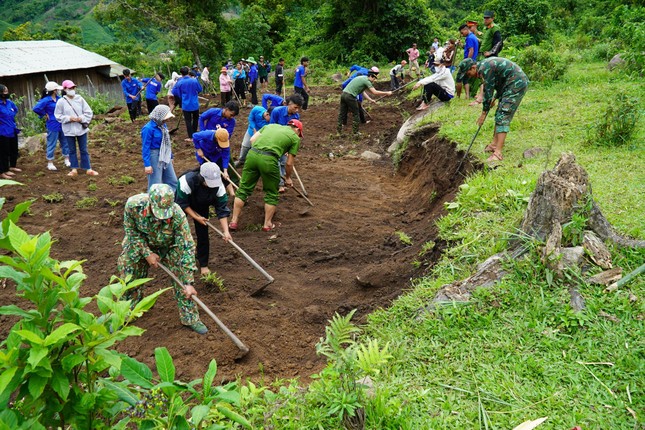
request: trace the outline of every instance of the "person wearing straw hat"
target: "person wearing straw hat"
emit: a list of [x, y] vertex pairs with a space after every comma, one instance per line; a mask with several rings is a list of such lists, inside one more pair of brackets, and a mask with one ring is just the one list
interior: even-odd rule
[[199, 171], [190, 171], [180, 177], [175, 201], [194, 222], [195, 232], [197, 239], [196, 256], [202, 276], [211, 272], [208, 266], [209, 258], [209, 232], [208, 226], [210, 206], [214, 208], [222, 230], [224, 242], [228, 242], [231, 238], [228, 227], [228, 218], [231, 212], [227, 205], [228, 201], [227, 194], [222, 180], [219, 166], [212, 162], [205, 162], [200, 167]]
[[67, 175], [73, 177], [78, 175], [79, 161], [77, 151], [77, 144], [80, 155], [80, 168], [85, 169], [87, 175], [94, 176], [99, 176], [98, 172], [92, 169], [88, 149], [88, 138], [89, 124], [94, 116], [91, 108], [81, 95], [76, 94], [76, 84], [70, 80], [66, 80], [62, 82], [63, 92], [63, 96], [57, 101], [54, 113], [56, 120], [61, 123], [63, 132], [65, 136], [70, 158], [70, 164], [71, 170]]
[[166, 122], [175, 116], [171, 113], [169, 106], [164, 105], [157, 105], [149, 115], [150, 121], [141, 129], [142, 149], [142, 155], [144, 167], [144, 171], [148, 179], [148, 191], [153, 184], [163, 183], [169, 185], [174, 191], [177, 186], [177, 178], [174, 170], [170, 136]]
[[[195, 260], [195, 244], [192, 237], [186, 215], [180, 206], [174, 202], [175, 194], [171, 187], [166, 184], [156, 184], [151, 187], [149, 193], [136, 194], [127, 200], [124, 211], [124, 226], [125, 234], [122, 244], [122, 251], [117, 261], [117, 269], [122, 279], [129, 275], [135, 280], [148, 277], [148, 266], [158, 267], [158, 263], [162, 263], [179, 278], [183, 285], [172, 284], [179, 311], [181, 323], [200, 334], [208, 333], [208, 329], [200, 320], [197, 307], [190, 297], [198, 294], [193, 286], [196, 267]], [[143, 287], [139, 286], [128, 290], [123, 297], [127, 300], [131, 300], [131, 307], [143, 299]]]
[[65, 137], [62, 131], [62, 126], [56, 119], [54, 113], [57, 101], [60, 99], [59, 92], [63, 87], [55, 82], [51, 81], [46, 84], [41, 100], [34, 106], [33, 111], [41, 118], [46, 118], [47, 140], [46, 151], [47, 169], [51, 171], [56, 171], [57, 169], [53, 162], [54, 160], [56, 145], [59, 142], [62, 155], [65, 157], [64, 165], [70, 167], [69, 152]]
[[232, 100], [232, 89], [233, 81], [228, 73], [228, 69], [226, 67], [222, 67], [220, 71], [219, 80], [220, 85], [220, 89], [221, 105], [223, 106]]
[[301, 140], [303, 136], [303, 126], [299, 120], [291, 119], [286, 126], [275, 124], [267, 124], [251, 138], [252, 147], [248, 154], [238, 189], [235, 197], [233, 213], [229, 226], [229, 230], [236, 231], [242, 210], [247, 200], [252, 194], [259, 179], [262, 178], [265, 207], [264, 221], [262, 231], [269, 232], [276, 228], [273, 219], [279, 199], [280, 168], [278, 160], [284, 154], [288, 154], [285, 179], [286, 185], [293, 186], [291, 175], [293, 171], [294, 161], [299, 149]]

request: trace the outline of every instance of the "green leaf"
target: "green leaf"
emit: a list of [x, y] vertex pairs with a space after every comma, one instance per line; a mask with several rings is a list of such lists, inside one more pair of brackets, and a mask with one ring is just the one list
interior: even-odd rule
[[181, 416], [176, 416], [174, 421], [174, 425], [171, 427], [175, 430], [190, 430], [191, 428], [187, 421], [185, 417]]
[[45, 346], [53, 345], [64, 339], [71, 333], [81, 329], [78, 325], [71, 323], [65, 323], [59, 327], [51, 333], [45, 338]]
[[152, 371], [144, 364], [130, 357], [126, 357], [122, 359], [121, 369], [121, 373], [123, 377], [127, 379], [132, 383], [140, 386], [144, 388], [152, 388], [153, 384], [151, 383], [152, 377]]
[[70, 372], [74, 368], [79, 365], [83, 363], [86, 359], [83, 355], [79, 354], [72, 354], [63, 358], [61, 362], [62, 362], [63, 368], [65, 372]]
[[[23, 318], [28, 320], [32, 320], [33, 318], [38, 316], [37, 310], [34, 315], [33, 311], [26, 311], [22, 309], [15, 305], [4, 306], [0, 307], [0, 315], [6, 315], [19, 316]], [[0, 271], [4, 268], [0, 268]], [[0, 278], [2, 275], [0, 272]]]
[[38, 399], [42, 393], [48, 381], [48, 378], [43, 377], [37, 374], [30, 374], [29, 379], [28, 386], [29, 392], [34, 399]]
[[234, 422], [238, 423], [246, 428], [252, 428], [252, 427], [248, 420], [239, 414], [225, 406], [218, 404], [215, 408], [226, 417]]
[[157, 371], [161, 380], [165, 382], [170, 382], [174, 381], [175, 377], [175, 367], [171, 356], [168, 351], [166, 347], [159, 347], [155, 349], [155, 356]]
[[11, 381], [18, 370], [18, 367], [11, 367], [6, 370], [0, 376], [0, 393], [4, 393], [3, 392], [8, 386]]
[[116, 382], [104, 379], [102, 382], [105, 387], [115, 392], [120, 400], [124, 401], [132, 406], [136, 405], [139, 399], [135, 394], [131, 392], [123, 382]]
[[41, 345], [43, 345], [44, 341], [45, 340], [40, 337], [34, 332], [27, 330], [19, 330], [15, 332], [17, 334], [22, 338], [29, 341], [34, 344]]
[[200, 422], [207, 416], [210, 411], [210, 407], [206, 405], [198, 405], [193, 407], [191, 411], [191, 418], [193, 426], [198, 427]]
[[0, 278], [10, 279], [14, 281], [19, 284], [23, 282], [23, 280], [29, 276], [28, 274], [8, 266], [0, 266]]
[[27, 362], [34, 368], [36, 368], [42, 359], [47, 356], [49, 351], [47, 348], [40, 346], [34, 346], [30, 349], [29, 356]]
[[159, 295], [172, 288], [168, 287], [158, 291], [150, 295], [145, 297], [137, 304], [132, 312], [133, 317], [136, 318], [140, 317], [143, 313], [150, 309], [154, 304]]
[[208, 368], [204, 376], [203, 384], [203, 388], [204, 396], [206, 397], [210, 396], [212, 388], [213, 381], [217, 373], [217, 365], [216, 360], [212, 360], [209, 364]]
[[118, 369], [121, 367], [122, 361], [121, 355], [116, 351], [104, 348], [96, 348], [94, 350], [98, 357], [102, 358], [105, 362], [114, 367]]
[[70, 382], [66, 376], [62, 371], [58, 370], [54, 372], [51, 381], [51, 385], [53, 390], [60, 396], [63, 401], [67, 401], [68, 396], [70, 391]]

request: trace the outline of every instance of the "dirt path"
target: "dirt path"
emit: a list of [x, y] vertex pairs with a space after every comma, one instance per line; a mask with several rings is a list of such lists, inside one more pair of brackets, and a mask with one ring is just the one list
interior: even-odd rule
[[[291, 189], [282, 197], [275, 220], [282, 224], [274, 233], [259, 232], [263, 214], [262, 193], [258, 191], [250, 198], [240, 223], [241, 231], [234, 234], [235, 241], [276, 279], [258, 298], [248, 294], [261, 286], [264, 278], [231, 247], [211, 233], [211, 266], [225, 281], [225, 291], [195, 282], [201, 298], [252, 351], [243, 359], [236, 361], [237, 348], [202, 312], [202, 318], [211, 331], [203, 337], [179, 325], [175, 300], [167, 292], [137, 324], [148, 331], [140, 338], [129, 338], [118, 349], [152, 365], [154, 347], [166, 346], [174, 358], [179, 377], [186, 380], [202, 376], [211, 358], [216, 358], [222, 380], [242, 375], [257, 379], [307, 377], [325, 364], [315, 353], [315, 345], [334, 312], [345, 313], [356, 307], [359, 321], [376, 308], [385, 307], [403, 291], [409, 279], [422, 273], [411, 265], [423, 243], [435, 239], [434, 220], [459, 184], [448, 179], [459, 160], [450, 144], [440, 141], [426, 148], [412, 143], [396, 176], [390, 160], [369, 162], [357, 157], [365, 149], [383, 153], [403, 121], [399, 109], [412, 110], [408, 102], [398, 106], [381, 104], [369, 110], [375, 120], [361, 128], [366, 135], [356, 143], [348, 137], [332, 138], [337, 116], [337, 89], [316, 88], [311, 108], [302, 114], [306, 135], [296, 165], [315, 207], [311, 208]], [[85, 295], [95, 295], [115, 271], [123, 233], [121, 222], [123, 205], [129, 196], [146, 190], [141, 158], [139, 132], [146, 120], [134, 123], [110, 116], [108, 122], [91, 130], [90, 151], [94, 168], [100, 172], [99, 178], [68, 178], [65, 171], [47, 172], [43, 152], [21, 158], [18, 165], [25, 170], [18, 178], [27, 186], [2, 188], [9, 208], [26, 199], [38, 199], [20, 225], [32, 234], [49, 230], [57, 242], [51, 254], [60, 260], [85, 259], [84, 270], [88, 277], [83, 287]], [[177, 174], [195, 166], [191, 145], [184, 144], [184, 125], [174, 137]], [[246, 126], [248, 110], [241, 111], [232, 141], [235, 156]], [[169, 280], [160, 271], [150, 270], [150, 275], [159, 278], [149, 283], [149, 291], [169, 285]], [[12, 284], [0, 291], [0, 301], [5, 304], [17, 302]], [[5, 337], [15, 320], [0, 316], [0, 337]], [[75, 205], [86, 197], [96, 197], [95, 208], [79, 209]], [[414, 246], [406, 248], [394, 232], [403, 231], [412, 238]], [[46, 203], [42, 196], [58, 192], [64, 196], [61, 203]], [[429, 265], [440, 252], [440, 243], [425, 257]], [[127, 184], [129, 175], [135, 182]]]

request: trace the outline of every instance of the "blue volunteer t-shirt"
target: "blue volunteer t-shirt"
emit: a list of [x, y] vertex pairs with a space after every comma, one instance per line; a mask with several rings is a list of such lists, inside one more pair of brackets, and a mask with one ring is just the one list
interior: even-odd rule
[[302, 81], [302, 77], [306, 75], [305, 66], [301, 65], [296, 68], [294, 84], [294, 87], [303, 88], [304, 86]]
[[268, 93], [262, 96], [262, 105], [265, 109], [269, 108], [268, 104], [269, 100], [271, 102], [271, 106], [275, 108], [275, 107], [280, 106], [283, 104], [284, 100], [283, 98], [277, 95]]
[[144, 84], [147, 83], [146, 90], [146, 100], [156, 100], [157, 96], [161, 89], [161, 83], [154, 78], [143, 78], [142, 81]]
[[287, 125], [288, 121], [292, 119], [301, 119], [298, 113], [291, 115], [288, 114], [288, 106], [280, 106], [272, 110], [270, 119], [270, 123], [273, 124]]
[[[476, 61], [478, 55], [479, 43], [479, 42], [476, 36], [475, 36], [472, 32], [467, 35], [465, 42], [464, 51], [464, 58], [471, 58], [475, 60]], [[468, 52], [472, 46], [473, 50], [473, 54], [472, 57], [468, 57]]]

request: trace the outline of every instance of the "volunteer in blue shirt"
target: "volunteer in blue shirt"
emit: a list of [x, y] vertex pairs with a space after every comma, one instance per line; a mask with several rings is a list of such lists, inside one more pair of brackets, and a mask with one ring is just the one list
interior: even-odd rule
[[199, 126], [201, 131], [210, 130], [215, 130], [219, 128], [223, 128], [227, 130], [230, 136], [233, 134], [236, 123], [235, 117], [239, 114], [239, 105], [234, 101], [229, 101], [224, 106], [224, 108], [213, 108], [209, 109], [200, 115], [199, 120]]
[[348, 72], [349, 77], [354, 77], [358, 75], [360, 75], [367, 76], [368, 72], [368, 69], [364, 67], [355, 64], [350, 67], [349, 72], [349, 74]]
[[[294, 94], [286, 99], [287, 105], [285, 106], [279, 106], [272, 110], [270, 118], [270, 123], [273, 124], [287, 125], [291, 119], [300, 119], [299, 113], [298, 113], [304, 102], [302, 96], [298, 94]], [[280, 156], [280, 174], [284, 177], [286, 173], [286, 165], [287, 159], [286, 155]], [[281, 178], [279, 185], [279, 192], [285, 192], [284, 182]]]
[[274, 108], [280, 106], [286, 105], [285, 101], [281, 96], [268, 93], [262, 96], [262, 107], [266, 110], [270, 109], [268, 104], [270, 101], [271, 105], [270, 106]]
[[[474, 35], [469, 28], [465, 23], [459, 27], [460, 34], [465, 37], [464, 52], [464, 59], [469, 58], [473, 59], [476, 63], [477, 59], [479, 46], [479, 42], [475, 34]], [[461, 95], [462, 85], [465, 90], [465, 95], [466, 99], [470, 99], [470, 88], [471, 78], [465, 75], [462, 78], [457, 80], [456, 87], [456, 95], [459, 99]]]
[[162, 183], [170, 186], [175, 192], [177, 185], [177, 179], [173, 165], [170, 135], [166, 123], [170, 119], [174, 117], [167, 105], [157, 105], [149, 115], [150, 121], [141, 129], [142, 147], [142, 155], [144, 167], [144, 171], [148, 179], [148, 192], [152, 185]]
[[182, 76], [177, 82], [173, 88], [172, 93], [174, 97], [181, 100], [181, 105], [186, 125], [188, 138], [184, 140], [191, 143], [193, 133], [197, 131], [199, 115], [199, 94], [203, 89], [201, 85], [196, 78], [188, 77], [190, 69], [184, 65], [180, 70]]
[[269, 123], [270, 119], [270, 115], [266, 108], [259, 106], [255, 106], [250, 112], [248, 118], [248, 126], [241, 145], [240, 154], [237, 160], [234, 164], [236, 168], [243, 165], [245, 162], [247, 154], [251, 147], [251, 143], [250, 142], [251, 138], [256, 132]]
[[249, 91], [251, 94], [251, 105], [258, 105], [257, 89], [258, 79], [259, 75], [258, 74], [257, 64], [253, 57], [249, 57], [247, 60], [248, 63], [250, 63], [249, 78]]
[[65, 166], [70, 167], [69, 153], [66, 140], [62, 130], [62, 126], [56, 119], [54, 114], [56, 103], [60, 98], [57, 92], [63, 88], [55, 82], [47, 82], [41, 99], [32, 110], [41, 118], [46, 118], [47, 139], [46, 152], [46, 158], [48, 162], [47, 169], [51, 171], [56, 171], [57, 169], [53, 162], [55, 155], [56, 144], [59, 142], [62, 155], [65, 157]]
[[10, 94], [8, 88], [4, 85], [0, 84], [0, 178], [5, 179], [12, 179], [16, 172], [21, 172], [22, 170], [16, 167], [18, 156], [18, 140], [17, 136], [20, 131], [16, 125], [15, 118], [18, 112], [18, 108], [10, 98]]
[[302, 96], [303, 100], [302, 107], [303, 110], [307, 110], [309, 97], [308, 93], [310, 89], [307, 83], [306, 77], [307, 75], [307, 68], [309, 64], [309, 60], [308, 57], [301, 57], [301, 65], [297, 67], [295, 72], [294, 87], [294, 91]]
[[228, 168], [230, 160], [230, 143], [229, 134], [225, 128], [220, 128], [216, 130], [208, 130], [196, 132], [193, 136], [193, 141], [196, 152], [196, 159], [200, 165], [206, 162], [212, 162], [217, 164], [221, 170], [224, 181], [224, 185], [230, 196], [234, 197], [235, 193], [228, 174]]
[[245, 82], [246, 78], [246, 73], [243, 67], [242, 62], [238, 62], [236, 66], [231, 75], [234, 82], [234, 93], [242, 102], [242, 107], [246, 107], [246, 99], [245, 90], [246, 86]]
[[122, 89], [124, 94], [130, 118], [133, 123], [140, 110], [140, 105], [141, 101], [140, 96], [140, 91], [142, 87], [141, 82], [131, 76], [131, 71], [128, 69], [124, 69], [123, 74], [124, 78], [121, 82]]
[[145, 94], [147, 107], [149, 113], [153, 111], [155, 107], [159, 104], [157, 97], [162, 87], [162, 82], [165, 77], [162, 73], [158, 73], [152, 78], [144, 78], [141, 80], [146, 86]]

